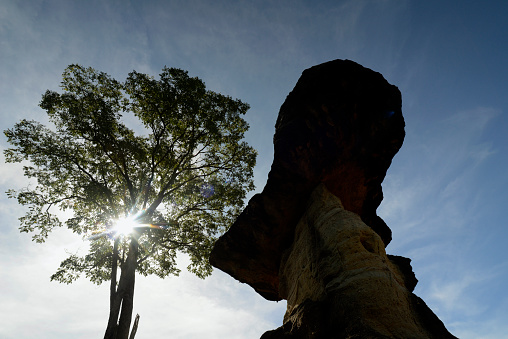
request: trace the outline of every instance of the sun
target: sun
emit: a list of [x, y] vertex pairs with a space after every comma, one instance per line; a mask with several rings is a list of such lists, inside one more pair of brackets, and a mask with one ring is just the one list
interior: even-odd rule
[[128, 217], [120, 218], [114, 221], [113, 220], [113, 225], [112, 229], [117, 235], [121, 235], [125, 236], [131, 234], [134, 230], [136, 228], [140, 226], [138, 222], [136, 220], [135, 216], [130, 216]]

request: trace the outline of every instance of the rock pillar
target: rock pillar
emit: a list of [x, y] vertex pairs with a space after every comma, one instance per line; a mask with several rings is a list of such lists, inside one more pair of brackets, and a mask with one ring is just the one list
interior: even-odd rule
[[401, 261], [400, 257], [388, 257], [381, 237], [362, 221], [358, 215], [344, 208], [339, 198], [329, 192], [323, 184], [314, 189], [304, 214], [296, 226], [293, 244], [283, 255], [279, 273], [279, 293], [287, 302], [287, 310], [282, 328], [265, 333], [262, 339], [289, 338], [454, 338], [419, 298], [412, 293], [416, 280], [412, 272], [404, 274], [397, 263]]
[[454, 338], [422, 300], [412, 293], [417, 281], [407, 258], [387, 255], [384, 248], [391, 242], [391, 230], [375, 211], [383, 199], [382, 182], [393, 158], [402, 145], [405, 136], [401, 92], [380, 74], [349, 60], [335, 60], [306, 69], [282, 105], [275, 125], [274, 158], [267, 182], [262, 192], [253, 196], [233, 225], [215, 244], [210, 257], [211, 264], [250, 286], [267, 300], [289, 300], [283, 327], [263, 334], [263, 339], [297, 338]]

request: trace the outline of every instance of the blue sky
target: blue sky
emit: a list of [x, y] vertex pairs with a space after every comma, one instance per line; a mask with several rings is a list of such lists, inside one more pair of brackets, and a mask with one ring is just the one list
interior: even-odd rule
[[[393, 239], [386, 252], [410, 257], [419, 282], [415, 292], [425, 300], [453, 334], [463, 338], [508, 338], [508, 295], [505, 287], [508, 275], [506, 206], [508, 202], [508, 22], [507, 1], [431, 1], [391, 0], [311, 1], [296, 0], [258, 1], [129, 1], [5, 0], [0, 3], [0, 126], [3, 131], [22, 118], [46, 121], [45, 113], [37, 105], [45, 89], [58, 89], [61, 73], [68, 64], [77, 63], [99, 69], [122, 81], [131, 70], [157, 75], [165, 65], [184, 69], [204, 80], [208, 88], [242, 99], [252, 106], [246, 117], [251, 127], [246, 139], [260, 153], [254, 175], [258, 192], [263, 188], [272, 161], [274, 125], [280, 106], [304, 69], [336, 58], [350, 59], [383, 74], [388, 81], [401, 89], [407, 136], [383, 183], [384, 199], [378, 211], [393, 231]], [[108, 286], [98, 287], [83, 279], [69, 286], [48, 281], [68, 251], [87, 247], [80, 238], [60, 229], [43, 245], [32, 243], [29, 236], [17, 232], [17, 218], [24, 214], [22, 207], [0, 195], [0, 338], [101, 338], [107, 322]], [[136, 338], [259, 338], [262, 333], [281, 325], [286, 302], [269, 302], [225, 274], [217, 271], [205, 281], [183, 272], [179, 278], [138, 278], [134, 311], [142, 315]], [[3, 154], [0, 164], [0, 191], [27, 185], [17, 166], [3, 163]], [[4, 136], [0, 137], [0, 149], [8, 147]]]

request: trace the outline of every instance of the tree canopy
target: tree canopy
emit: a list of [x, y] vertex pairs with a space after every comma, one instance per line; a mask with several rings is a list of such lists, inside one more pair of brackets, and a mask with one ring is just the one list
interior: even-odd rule
[[[164, 68], [158, 79], [133, 71], [123, 83], [102, 72], [76, 65], [69, 65], [63, 74], [62, 93], [47, 90], [39, 106], [46, 111], [53, 126], [48, 127], [36, 121], [21, 120], [11, 129], [4, 131], [12, 147], [4, 151], [7, 163], [28, 161], [23, 174], [37, 183], [18, 190], [8, 190], [8, 195], [29, 208], [21, 219], [20, 232], [32, 233], [35, 241], [44, 242], [55, 227], [66, 227], [90, 241], [89, 253], [83, 256], [71, 254], [50, 279], [66, 283], [72, 282], [82, 274], [97, 284], [110, 280], [112, 285], [112, 298], [120, 293], [122, 276], [117, 288], [116, 267], [126, 272], [128, 267], [143, 275], [154, 274], [162, 278], [180, 272], [175, 260], [178, 251], [188, 254], [190, 261], [189, 270], [202, 278], [211, 273], [208, 256], [215, 239], [229, 227], [241, 210], [246, 193], [253, 188], [252, 174], [257, 153], [242, 139], [249, 126], [242, 117], [249, 108], [247, 104], [207, 89], [201, 80], [180, 69]], [[135, 230], [120, 237], [120, 220], [132, 222]], [[66, 221], [58, 216], [58, 210], [73, 212]]]

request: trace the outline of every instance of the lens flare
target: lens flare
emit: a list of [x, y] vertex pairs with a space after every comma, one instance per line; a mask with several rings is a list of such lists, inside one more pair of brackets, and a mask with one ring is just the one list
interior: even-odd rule
[[209, 198], [214, 195], [215, 191], [215, 189], [213, 185], [209, 183], [204, 183], [206, 184], [201, 185], [200, 189], [200, 193], [203, 197], [208, 198]]
[[144, 213], [138, 213], [129, 216], [110, 221], [104, 229], [93, 232], [93, 233], [85, 238], [88, 240], [94, 240], [101, 237], [107, 237], [111, 239], [119, 237], [124, 237], [129, 235], [136, 231], [141, 232], [145, 229], [153, 229], [166, 230], [170, 229], [170, 223], [158, 223], [154, 224], [148, 223], [140, 223], [139, 219]]
[[131, 234], [135, 229], [136, 228], [140, 226], [141, 225], [137, 222], [135, 217], [131, 216], [128, 217], [122, 218], [121, 218], [114, 221], [113, 224], [112, 231], [119, 235], [125, 236]]

